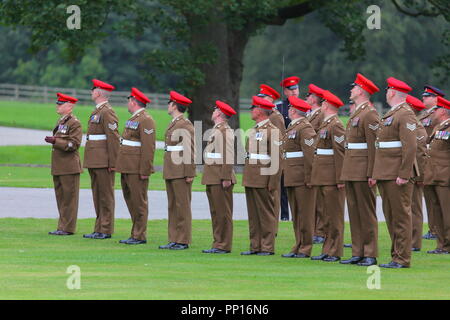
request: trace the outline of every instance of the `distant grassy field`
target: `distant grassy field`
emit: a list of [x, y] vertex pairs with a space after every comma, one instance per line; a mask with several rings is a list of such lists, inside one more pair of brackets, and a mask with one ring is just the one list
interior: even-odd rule
[[[289, 252], [293, 242], [292, 223], [281, 222], [276, 243], [276, 255], [267, 257], [253, 256], [240, 256], [240, 252], [248, 249], [248, 221], [234, 221], [233, 252], [226, 255], [209, 255], [201, 253], [202, 249], [210, 248], [212, 239], [211, 232], [211, 222], [207, 220], [193, 220], [193, 243], [187, 251], [158, 250], [158, 245], [167, 243], [167, 220], [152, 220], [148, 222], [148, 241], [147, 245], [129, 246], [118, 244], [118, 240], [129, 238], [131, 220], [120, 219], [116, 220], [116, 231], [112, 239], [104, 240], [83, 239], [81, 235], [92, 231], [93, 219], [78, 220], [77, 234], [69, 237], [56, 237], [47, 235], [48, 231], [55, 229], [56, 219], [0, 219], [0, 299], [208, 299], [287, 299], [379, 299], [388, 300], [411, 299], [421, 300], [450, 298], [450, 277], [448, 257], [428, 254], [424, 251], [413, 254], [412, 268], [398, 270], [380, 269], [381, 290], [368, 290], [367, 283], [369, 275], [367, 268], [303, 259], [281, 259], [280, 254]], [[389, 262], [390, 243], [385, 224], [380, 222], [379, 246], [381, 255], [378, 262]], [[66, 271], [71, 264], [80, 267], [81, 290], [68, 290], [66, 283], [70, 275]], [[434, 247], [435, 241], [425, 241], [423, 251]], [[320, 254], [321, 246], [314, 245], [313, 255]], [[349, 227], [346, 223], [346, 240], [349, 241]], [[345, 249], [345, 257], [351, 256], [351, 249]]]

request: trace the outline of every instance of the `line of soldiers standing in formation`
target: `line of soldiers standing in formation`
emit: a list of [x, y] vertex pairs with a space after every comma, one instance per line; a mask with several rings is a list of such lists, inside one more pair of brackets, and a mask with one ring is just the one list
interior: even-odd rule
[[[371, 95], [379, 91], [377, 85], [358, 73], [350, 91], [350, 118], [345, 129], [337, 114], [344, 104], [337, 96], [310, 83], [306, 101], [299, 98], [298, 77], [289, 77], [280, 82], [286, 99], [275, 105], [280, 93], [266, 85], [261, 85], [259, 93], [252, 98], [251, 117], [256, 123], [246, 141], [246, 156], [243, 175], [249, 222], [250, 249], [241, 255], [273, 255], [283, 195], [286, 191], [291, 211], [296, 242], [285, 258], [304, 258], [364, 266], [374, 265], [378, 256], [378, 225], [376, 213], [376, 185], [382, 198], [384, 215], [392, 243], [391, 251], [392, 261], [379, 266], [389, 268], [410, 268], [411, 251], [420, 250], [422, 235], [422, 194], [425, 194], [430, 230], [437, 238], [437, 248], [427, 253], [448, 254], [450, 250], [450, 102], [444, 98], [444, 93], [435, 87], [426, 85], [422, 101], [407, 94], [413, 89], [404, 82], [391, 77], [387, 79], [386, 99], [391, 109], [381, 118], [370, 100]], [[109, 93], [115, 89], [112, 85], [93, 79], [92, 98], [97, 105], [90, 118], [83, 166], [89, 170], [95, 210], [97, 216], [94, 232], [83, 237], [97, 239], [110, 238], [114, 230], [114, 172], [120, 172], [123, 194], [132, 219], [131, 238], [119, 242], [127, 244], [145, 244], [148, 213], [147, 189], [149, 177], [152, 173], [155, 147], [155, 123], [145, 109], [151, 100], [134, 87], [128, 99], [128, 109], [132, 116], [126, 123], [122, 137], [118, 132], [118, 118], [108, 102]], [[191, 187], [195, 175], [194, 152], [194, 126], [182, 115], [193, 101], [172, 90], [167, 111], [173, 118], [166, 131], [163, 175], [168, 198], [168, 243], [159, 249], [186, 250], [191, 242]], [[233, 186], [236, 182], [233, 161], [225, 159], [234, 145], [234, 135], [227, 121], [236, 113], [230, 105], [217, 100], [211, 119], [215, 124], [204, 155], [205, 162], [203, 178], [210, 207], [214, 240], [211, 248], [203, 253], [230, 253], [232, 245]], [[74, 234], [78, 207], [79, 175], [82, 171], [78, 151], [82, 135], [81, 124], [71, 112], [78, 99], [58, 93], [57, 111], [61, 116], [51, 136], [44, 139], [53, 145], [52, 158], [52, 172], [60, 218], [57, 230], [49, 233], [55, 235], [69, 235]], [[348, 207], [352, 240], [352, 258], [343, 261], [344, 206], [346, 198]], [[310, 257], [320, 220], [322, 225], [324, 241], [321, 255]], [[279, 167], [271, 173], [272, 163], [280, 161]], [[221, 150], [210, 148], [220, 139]], [[185, 159], [181, 162], [174, 161], [174, 153]], [[189, 135], [176, 134], [177, 130], [185, 130]]]

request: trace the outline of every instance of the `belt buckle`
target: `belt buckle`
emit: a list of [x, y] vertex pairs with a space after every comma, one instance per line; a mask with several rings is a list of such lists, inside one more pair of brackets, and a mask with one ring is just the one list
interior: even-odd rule
[[164, 146], [164, 151], [167, 152], [167, 145]]
[[345, 149], [348, 149], [348, 142], [345, 142]]
[[250, 154], [247, 152], [246, 151], [245, 159], [250, 159]]
[[124, 139], [121, 137], [120, 138], [120, 144], [121, 146]]
[[375, 141], [375, 148], [378, 149], [379, 149], [379, 141]]
[[283, 159], [287, 159], [287, 152], [284, 152], [283, 155]]

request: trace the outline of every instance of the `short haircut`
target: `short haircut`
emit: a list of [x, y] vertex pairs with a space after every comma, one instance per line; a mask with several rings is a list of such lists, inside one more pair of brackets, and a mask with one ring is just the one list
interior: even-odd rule
[[97, 87], [96, 89], [97, 89], [101, 96], [102, 96], [107, 99], [109, 99], [109, 98], [111, 94], [111, 92]]
[[304, 112], [298, 109], [294, 108], [294, 109], [298, 115], [305, 117], [306, 117], [306, 112]]
[[133, 98], [137, 105], [141, 108], [146, 108], [146, 104], [138, 100], [134, 97]]
[[267, 116], [270, 116], [273, 112], [273, 111], [271, 108], [270, 110], [268, 109], [261, 108], [259, 109], [263, 111], [262, 112]]
[[187, 106], [185, 106], [175, 102], [173, 102], [176, 106], [178, 111], [182, 113], [185, 113], [187, 109]]

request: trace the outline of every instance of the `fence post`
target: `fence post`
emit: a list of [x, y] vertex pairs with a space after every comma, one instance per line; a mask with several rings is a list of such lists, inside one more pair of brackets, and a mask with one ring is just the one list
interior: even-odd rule
[[18, 100], [19, 96], [19, 85], [16, 84], [14, 88], [14, 92], [15, 100]]

